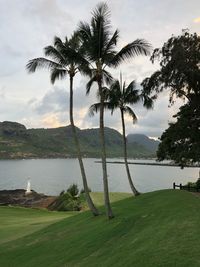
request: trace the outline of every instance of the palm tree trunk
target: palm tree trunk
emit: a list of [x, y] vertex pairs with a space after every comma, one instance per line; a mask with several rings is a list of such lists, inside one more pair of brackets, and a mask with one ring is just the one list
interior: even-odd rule
[[135, 187], [132, 180], [128, 164], [127, 155], [127, 145], [126, 138], [125, 129], [124, 114], [122, 109], [120, 109], [121, 113], [122, 124], [123, 136], [124, 152], [124, 158], [126, 169], [128, 180], [132, 191], [135, 196], [139, 195], [140, 194]]
[[76, 129], [74, 124], [73, 115], [73, 76], [70, 76], [70, 121], [74, 139], [75, 144], [77, 152], [77, 155], [80, 167], [82, 178], [84, 190], [86, 198], [86, 200], [90, 209], [94, 216], [98, 216], [99, 214], [99, 213], [92, 200], [90, 196], [87, 181], [85, 171], [83, 163], [81, 154], [79, 141], [77, 135]]
[[107, 172], [106, 157], [105, 139], [104, 130], [104, 96], [102, 90], [101, 82], [98, 82], [99, 89], [100, 95], [100, 133], [101, 151], [102, 163], [103, 177], [104, 195], [104, 204], [105, 202], [106, 211], [108, 219], [110, 219], [114, 218], [114, 215], [111, 208], [109, 197], [108, 178]]

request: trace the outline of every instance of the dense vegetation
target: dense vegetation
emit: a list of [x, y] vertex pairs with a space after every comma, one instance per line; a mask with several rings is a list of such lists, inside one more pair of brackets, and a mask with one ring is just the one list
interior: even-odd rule
[[189, 104], [186, 104], [180, 108], [180, 110], [174, 117], [178, 120], [174, 123], [170, 123], [169, 128], [165, 130], [161, 137], [161, 142], [157, 154], [159, 160], [168, 159], [172, 159], [175, 163], [179, 163], [183, 168], [186, 164], [190, 165], [200, 161], [200, 109], [195, 107]]
[[155, 49], [151, 57], [152, 62], [158, 60], [160, 64], [160, 69], [152, 74], [151, 77], [145, 79], [142, 84], [146, 91], [157, 94], [168, 89], [170, 96], [169, 101], [172, 106], [176, 98], [180, 98], [187, 101], [185, 105], [181, 107], [179, 112], [174, 116], [178, 121], [169, 124], [169, 128], [165, 131], [161, 137], [161, 143], [158, 152], [158, 157], [160, 160], [167, 159], [171, 159], [183, 166], [191, 163], [200, 162], [200, 152], [199, 148], [200, 140], [200, 70], [200, 36], [196, 33], [190, 33], [189, 30], [183, 30], [181, 35], [177, 36], [173, 36], [159, 49]]
[[[0, 230], [0, 266], [6, 267], [10, 266], [21, 267], [26, 266], [30, 267], [35, 266], [41, 267], [46, 266], [52, 267], [71, 266], [129, 266], [144, 267], [167, 266], [188, 267], [199, 266], [200, 258], [199, 250], [200, 242], [199, 238], [200, 232], [199, 223], [200, 219], [200, 215], [198, 211], [200, 208], [200, 199], [188, 192], [177, 190], [166, 190], [143, 194], [136, 198], [128, 198], [112, 204], [114, 212], [117, 215], [115, 219], [108, 222], [104, 216], [92, 217], [91, 213], [87, 212], [83, 212], [69, 218], [62, 219], [62, 213], [51, 213], [43, 211], [5, 207], [0, 207], [0, 217], [1, 221]], [[94, 193], [92, 194], [95, 204], [103, 204], [103, 195]], [[128, 195], [114, 194], [111, 193], [111, 199], [119, 200]], [[59, 219], [59, 222], [53, 221], [53, 217]], [[48, 226], [44, 224], [53, 223]], [[15, 235], [10, 234], [14, 231]]]
[[[70, 157], [76, 156], [76, 153], [70, 126], [47, 129], [26, 129], [22, 124], [11, 122], [0, 123], [0, 159], [9, 158], [34, 158], [39, 157], [43, 158]], [[84, 157], [100, 157], [100, 152], [99, 133], [99, 129], [89, 129], [81, 130], [77, 128], [77, 132], [80, 139], [81, 147]], [[113, 129], [105, 128], [107, 155], [110, 157], [118, 157], [123, 155], [122, 145], [123, 143], [121, 134]], [[150, 150], [139, 144], [130, 141], [128, 145], [128, 152], [130, 157], [150, 157], [155, 156], [155, 151]]]
[[84, 198], [84, 194], [81, 194], [81, 191], [80, 193], [78, 187], [76, 184], [72, 184], [66, 191], [63, 190], [53, 203], [51, 203], [48, 207], [49, 210], [64, 211], [80, 211], [83, 207], [83, 203], [81, 203], [81, 201], [83, 202]]

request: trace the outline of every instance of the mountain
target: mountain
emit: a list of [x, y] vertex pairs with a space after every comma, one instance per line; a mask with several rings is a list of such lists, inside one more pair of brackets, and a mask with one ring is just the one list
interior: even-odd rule
[[131, 144], [135, 143], [139, 144], [143, 146], [148, 150], [155, 154], [158, 148], [158, 146], [160, 142], [150, 138], [148, 136], [141, 134], [130, 134], [127, 136], [127, 140], [129, 144]]
[[[0, 122], [0, 159], [19, 158], [53, 158], [76, 157], [76, 150], [74, 144], [72, 133], [71, 126], [45, 129], [44, 128], [34, 129], [28, 129], [23, 125], [16, 122], [10, 122], [6, 121], [4, 122]], [[99, 141], [99, 129], [82, 129], [77, 128], [77, 133], [80, 141], [82, 153], [86, 157], [100, 157], [101, 147]], [[122, 135], [116, 130], [109, 128], [105, 128], [105, 135], [107, 155], [109, 157], [123, 157], [123, 146]], [[128, 153], [129, 157], [152, 157], [156, 154], [150, 150], [141, 143], [133, 142], [128, 142]]]

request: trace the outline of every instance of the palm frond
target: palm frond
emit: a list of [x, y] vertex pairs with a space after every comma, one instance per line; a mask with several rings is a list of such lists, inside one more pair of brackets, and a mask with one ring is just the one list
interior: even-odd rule
[[55, 36], [54, 39], [54, 47], [57, 49], [59, 49], [63, 48], [63, 44], [64, 46], [63, 42], [59, 37]]
[[100, 103], [96, 103], [92, 105], [91, 105], [89, 109], [89, 116], [91, 117], [95, 115], [95, 113], [97, 113], [100, 109]]
[[[103, 88], [102, 86], [102, 91], [104, 98], [105, 101], [109, 100], [110, 92], [109, 88], [104, 86]], [[98, 89], [96, 92], [96, 98], [99, 99], [100, 99], [100, 93]]]
[[98, 4], [97, 4], [96, 8], [93, 10], [92, 15], [93, 16], [92, 19], [91, 23], [93, 23], [95, 22], [96, 27], [93, 27], [94, 30], [97, 26], [97, 29], [103, 29], [105, 33], [106, 32], [108, 33], [110, 29], [111, 22], [110, 21], [110, 16], [111, 14], [107, 4], [108, 3], [102, 2]]
[[84, 22], [80, 22], [78, 28], [78, 32], [79, 30], [80, 37], [82, 41], [83, 42], [87, 42], [91, 37], [92, 36], [90, 26], [88, 23]]
[[102, 72], [103, 81], [108, 85], [109, 85], [113, 82], [113, 78], [111, 74], [107, 71], [104, 69]]
[[51, 83], [54, 84], [56, 80], [65, 78], [67, 74], [67, 71], [64, 69], [56, 69], [56, 68], [52, 70], [51, 73], [50, 77], [51, 79]]
[[119, 37], [119, 30], [117, 29], [112, 36], [108, 42], [108, 43], [104, 52], [105, 55], [105, 53], [108, 54], [109, 52], [113, 52], [113, 50], [117, 44]]
[[42, 69], [42, 68], [50, 70], [57, 68], [62, 68], [62, 65], [59, 64], [53, 61], [49, 60], [45, 58], [36, 58], [31, 60], [30, 60], [26, 66], [26, 68], [28, 71], [28, 72], [32, 73], [36, 71], [38, 69]]
[[79, 64], [78, 69], [80, 73], [84, 76], [87, 76], [92, 77], [92, 71], [89, 67], [88, 64], [86, 64], [82, 63], [84, 64]]
[[70, 39], [69, 38], [68, 46], [75, 50], [75, 51], [79, 50], [81, 41], [79, 32], [78, 31], [74, 31]]
[[101, 3], [98, 3], [95, 9], [93, 10], [92, 14], [95, 19], [98, 19], [100, 17], [108, 18], [110, 17], [110, 13], [107, 3], [103, 2], [99, 2]]
[[114, 103], [112, 104], [116, 103], [114, 104], [119, 105], [119, 102], [122, 100], [123, 96], [120, 83], [119, 80], [115, 80], [111, 85], [110, 90], [110, 95], [109, 93], [110, 99], [109, 97], [110, 101], [110, 102]]
[[96, 76], [93, 76], [88, 82], [86, 85], [86, 94], [87, 96], [90, 92], [90, 90], [94, 82], [96, 82]]
[[133, 120], [133, 124], [137, 122], [137, 117], [133, 110], [128, 106], [126, 106], [126, 108], [125, 106], [123, 110], [124, 112], [124, 113], [128, 114], [132, 119]]
[[132, 104], [137, 103], [140, 99], [139, 91], [140, 90], [136, 89], [136, 82], [134, 80], [126, 87], [124, 87], [123, 94], [124, 98], [124, 102], [127, 104]]
[[45, 56], [50, 57], [56, 62], [59, 64], [60, 64], [64, 65], [62, 66], [67, 65], [66, 58], [64, 58], [63, 54], [59, 50], [52, 46], [48, 46], [44, 48], [44, 52]]
[[[92, 105], [91, 105], [89, 109], [89, 116], [91, 116], [91, 117], [95, 115], [96, 112], [97, 114], [100, 110], [101, 103], [100, 105], [100, 103], [96, 103]], [[111, 105], [110, 106], [110, 102], [104, 102], [104, 109], [111, 110], [112, 114], [113, 113], [113, 109]]]
[[148, 56], [146, 55], [150, 55], [151, 47], [151, 46], [146, 40], [142, 39], [138, 39], [128, 44], [121, 49], [114, 57], [110, 63], [109, 66], [113, 66], [116, 67], [124, 61], [129, 58], [141, 55]]
[[84, 47], [87, 52], [86, 55], [88, 59], [92, 62], [96, 62], [100, 59], [103, 63], [103, 56], [110, 39], [111, 32], [110, 31], [111, 27], [110, 20], [110, 12], [106, 3], [99, 3], [92, 13], [92, 18], [90, 24], [84, 22], [80, 22], [78, 30], [79, 30], [81, 40]]

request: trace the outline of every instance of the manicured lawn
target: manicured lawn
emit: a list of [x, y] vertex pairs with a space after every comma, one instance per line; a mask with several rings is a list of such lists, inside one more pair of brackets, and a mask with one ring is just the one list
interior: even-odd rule
[[27, 235], [44, 228], [48, 225], [70, 216], [74, 213], [68, 213], [60, 212], [62, 213], [54, 212], [49, 212], [45, 210], [30, 209], [26, 208], [14, 207], [0, 207], [0, 244], [13, 240], [17, 239], [23, 236]]
[[[3, 235], [4, 241], [0, 246], [0, 266], [3, 267], [43, 266], [54, 267], [65, 266], [125, 266], [133, 266], [150, 267], [167, 266], [171, 267], [176, 266], [184, 267], [193, 266], [200, 266], [200, 255], [199, 251], [200, 245], [200, 199], [188, 192], [175, 190], [163, 190], [144, 194], [134, 199], [130, 197], [123, 199], [127, 195], [123, 195], [121, 200], [112, 204], [116, 217], [115, 219], [108, 221], [104, 215], [97, 217], [93, 217], [88, 211], [76, 214], [51, 213], [43, 211], [30, 210], [37, 213], [40, 225], [31, 223], [30, 211], [25, 209], [1, 208], [1, 221], [4, 225], [0, 227], [0, 240]], [[26, 236], [20, 237], [14, 236], [13, 240], [9, 242], [9, 239], [13, 236], [9, 234], [9, 228], [18, 222], [17, 216], [21, 223], [25, 219], [30, 218], [28, 225], [30, 229], [26, 231]], [[95, 196], [98, 203], [102, 203], [101, 193]], [[120, 192], [117, 198], [117, 194], [113, 195], [114, 200], [120, 199]], [[8, 243], [6, 241], [6, 234], [2, 235], [1, 231], [8, 234]], [[19, 226], [16, 231], [23, 232], [20, 226]], [[37, 216], [32, 215], [35, 222]], [[32, 226], [34, 228], [31, 233]]]

